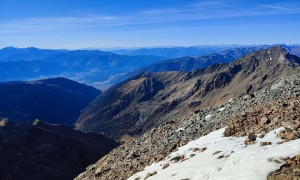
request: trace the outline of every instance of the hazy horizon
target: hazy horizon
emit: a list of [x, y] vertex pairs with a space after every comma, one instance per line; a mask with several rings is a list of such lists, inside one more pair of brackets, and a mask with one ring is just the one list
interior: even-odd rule
[[272, 44], [203, 44], [199, 45], [181, 46], [168, 45], [162, 46], [150, 46], [130, 47], [95, 47], [75, 48], [48, 48], [32, 46], [19, 47], [15, 46], [6, 46], [0, 47], [0, 49], [9, 48], [17, 48], [21, 49], [30, 48], [44, 49], [61, 50], [101, 50], [105, 51], [114, 50], [130, 50], [145, 49], [164, 48], [179, 48], [206, 47], [245, 47], [243, 46], [248, 47], [254, 46], [252, 47], [259, 46], [269, 46], [284, 45], [291, 46], [296, 45], [294, 46], [300, 45], [300, 43], [276, 43]]
[[224, 1], [214, 0], [193, 0], [189, 1], [179, 0], [167, 0], [157, 1], [145, 0], [141, 1], [129, 0], [125, 2], [113, 0], [106, 2], [93, 0], [89, 1], [79, 0], [68, 1], [50, 0], [39, 1], [35, 0], [24, 1], [20, 0], [0, 0], [0, 37], [1, 35], [0, 47], [14, 46], [19, 47], [33, 47], [53, 49], [118, 48], [152, 47], [169, 46], [188, 46], [234, 44], [298, 44], [300, 40], [300, 2], [295, 0], [284, 1], [280, 0], [253, 0], [249, 1], [229, 0]]

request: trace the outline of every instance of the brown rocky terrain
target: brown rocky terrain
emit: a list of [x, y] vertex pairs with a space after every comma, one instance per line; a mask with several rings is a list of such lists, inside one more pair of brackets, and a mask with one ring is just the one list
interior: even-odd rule
[[[86, 171], [75, 179], [125, 179], [142, 170], [148, 165], [161, 160], [181, 146], [191, 141], [222, 127], [228, 126], [227, 135], [249, 135], [250, 139], [256, 132], [261, 135], [275, 128], [286, 127], [285, 131], [277, 134], [284, 139], [298, 138], [299, 126], [299, 103], [300, 97], [299, 84], [299, 66], [295, 63], [299, 63], [299, 58], [291, 55], [280, 47], [275, 47], [251, 54], [232, 63], [221, 65], [214, 65], [208, 68], [189, 73], [180, 73], [172, 72], [172, 81], [164, 84], [164, 88], [151, 98], [151, 101], [145, 101], [141, 104], [134, 104], [134, 108], [141, 111], [142, 107], [152, 112], [137, 117], [136, 124], [148, 127], [142, 131], [130, 131], [122, 129], [123, 133], [117, 135], [128, 133], [137, 134], [144, 132], [141, 136], [135, 138], [120, 146], [94, 164], [88, 167]], [[107, 127], [100, 119], [94, 118], [95, 114], [88, 110], [92, 107], [97, 108], [97, 100], [104, 98], [100, 96], [93, 102], [91, 107], [87, 109], [78, 122], [79, 128], [92, 130], [91, 126], [83, 127], [89, 121], [94, 123], [99, 122]], [[115, 87], [117, 91], [132, 84], [134, 80], [130, 80]], [[172, 108], [164, 103], [176, 101]], [[131, 114], [121, 109], [118, 113]], [[106, 107], [104, 102], [98, 112], [102, 112], [101, 108]], [[143, 75], [136, 78], [150, 78]], [[151, 115], [143, 121], [145, 115]], [[114, 128], [119, 130], [120, 126], [114, 126]], [[160, 78], [161, 74], [154, 74]], [[133, 104], [129, 101], [128, 107]], [[156, 107], [161, 105], [161, 110]], [[147, 126], [151, 122], [152, 126]]]
[[287, 136], [282, 135], [282, 139], [291, 140], [300, 137], [300, 123], [299, 119], [300, 115], [299, 107], [300, 109], [299, 97], [288, 97], [290, 98], [276, 100], [269, 102], [266, 104], [255, 104], [251, 105], [247, 111], [241, 114], [235, 116], [227, 120], [228, 126], [225, 131], [224, 136], [244, 136], [250, 134], [257, 134], [261, 133], [264, 134], [279, 127], [284, 127], [288, 125], [292, 127], [285, 127], [288, 134]]

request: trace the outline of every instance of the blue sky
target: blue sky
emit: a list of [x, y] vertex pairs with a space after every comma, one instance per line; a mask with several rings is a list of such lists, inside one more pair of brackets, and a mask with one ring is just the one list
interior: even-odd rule
[[23, 47], [58, 48], [75, 49], [81, 48], [130, 47], [210, 45], [219, 44], [263, 44], [286, 43], [300, 43], [300, 0], [222, 0], [116, 0], [0, 0], [0, 47], [10, 46]]

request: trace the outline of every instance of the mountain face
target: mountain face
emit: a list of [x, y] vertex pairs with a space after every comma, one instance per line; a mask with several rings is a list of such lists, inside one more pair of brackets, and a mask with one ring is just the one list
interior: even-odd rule
[[74, 130], [70, 127], [63, 125], [52, 125], [36, 120], [32, 123], [26, 122], [22, 122], [18, 124], [13, 123], [3, 118], [0, 122], [0, 175], [0, 179], [5, 180], [21, 180], [25, 179], [40, 180], [40, 179], [51, 180], [55, 179], [60, 180], [72, 179], [82, 171], [89, 165], [106, 154], [118, 145], [117, 143], [112, 140], [107, 138], [100, 134], [86, 133]]
[[[145, 119], [140, 122], [139, 126], [137, 120], [141, 117], [147, 118], [150, 117], [150, 113], [160, 106], [161, 110], [167, 111], [167, 107], [163, 107], [165, 104], [156, 104], [156, 97], [160, 91], [168, 87], [171, 82], [180, 77], [181, 73], [179, 72], [165, 72], [156, 74], [147, 73], [133, 79], [121, 83], [112, 87], [103, 93], [85, 109], [79, 118], [76, 124], [76, 127], [81, 130], [88, 131], [100, 132], [112, 137], [119, 137], [127, 133], [129, 129], [136, 131], [142, 131], [133, 127], [137, 125], [141, 128], [146, 128], [147, 119]], [[146, 109], [139, 110], [142, 105]], [[149, 121], [148, 123], [153, 123]]]
[[0, 117], [7, 118], [13, 121], [18, 122], [26, 120], [31, 121], [37, 118], [47, 122], [73, 125], [79, 115], [81, 110], [85, 107], [102, 92], [92, 87], [63, 78], [53, 78], [51, 79], [23, 82], [6, 82], [0, 83]]
[[[275, 47], [255, 52], [233, 62], [220, 65], [214, 65], [204, 69], [186, 73], [179, 72], [157, 73], [146, 73], [115, 86], [115, 90], [121, 98], [128, 94], [127, 89], [136, 92], [135, 88], [138, 83], [149, 79], [162, 82], [164, 86], [157, 86], [163, 88], [154, 95], [152, 94], [142, 102], [137, 99], [127, 101], [125, 106], [117, 106], [127, 98], [115, 102], [109, 106], [117, 112], [108, 119], [101, 119], [102, 109], [107, 106], [102, 94], [86, 109], [79, 119], [77, 127], [88, 130], [98, 131], [98, 129], [107, 134], [114, 132], [122, 131], [119, 136], [125, 133], [132, 134], [143, 134], [120, 146], [93, 165], [89, 166], [86, 171], [79, 175], [75, 180], [92, 179], [184, 179], [202, 177], [230, 177], [227, 179], [239, 179], [247, 176], [253, 179], [294, 179], [299, 177], [299, 144], [300, 132], [299, 105], [300, 91], [299, 86], [300, 58], [290, 54], [281, 47]], [[126, 126], [127, 118], [132, 115], [126, 108], [135, 109], [136, 123], [128, 130]], [[234, 169], [239, 169], [238, 173], [229, 173]], [[114, 125], [111, 120], [116, 120], [118, 124]], [[138, 131], [146, 126], [148, 130]], [[204, 168], [201, 174], [198, 167]], [[121, 115], [125, 119], [117, 119]], [[125, 122], [123, 126], [119, 123]], [[148, 126], [150, 122], [153, 126]], [[208, 167], [208, 162], [212, 162]]]
[[298, 57], [290, 54], [281, 47], [275, 47], [264, 50], [255, 52], [236, 61], [226, 64], [216, 64], [204, 69], [185, 73], [179, 72], [144, 73], [131, 79], [116, 85], [109, 89], [99, 96], [85, 109], [77, 120], [76, 127], [81, 130], [86, 131], [100, 132], [111, 137], [119, 137], [126, 134], [133, 135], [141, 134], [152, 127], [160, 124], [168, 119], [180, 119], [187, 115], [195, 109], [213, 106], [227, 101], [231, 98], [240, 93], [245, 93], [249, 94], [277, 81], [281, 77], [288, 76], [288, 74], [294, 72], [294, 70], [300, 62]]
[[0, 49], [0, 81], [9, 81], [33, 79], [44, 77], [62, 76], [65, 77], [82, 82], [88, 83], [100, 87], [106, 87], [114, 77], [121, 75], [121, 74], [130, 72], [136, 69], [149, 64], [166, 59], [166, 58], [155, 56], [132, 56], [118, 55], [113, 53], [96, 50], [77, 50], [73, 51], [63, 50], [52, 50], [32, 48], [25, 48], [21, 49], [10, 47], [8, 48]]

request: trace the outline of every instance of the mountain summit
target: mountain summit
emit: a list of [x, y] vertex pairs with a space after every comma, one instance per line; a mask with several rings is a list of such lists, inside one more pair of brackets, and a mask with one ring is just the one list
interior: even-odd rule
[[285, 49], [281, 46], [274, 46], [276, 47], [272, 47], [265, 50], [260, 50], [262, 51], [255, 52], [249, 55], [246, 56], [249, 57], [253, 57], [257, 59], [268, 61], [288, 62], [295, 63], [300, 63], [300, 58], [296, 56], [291, 54]]

